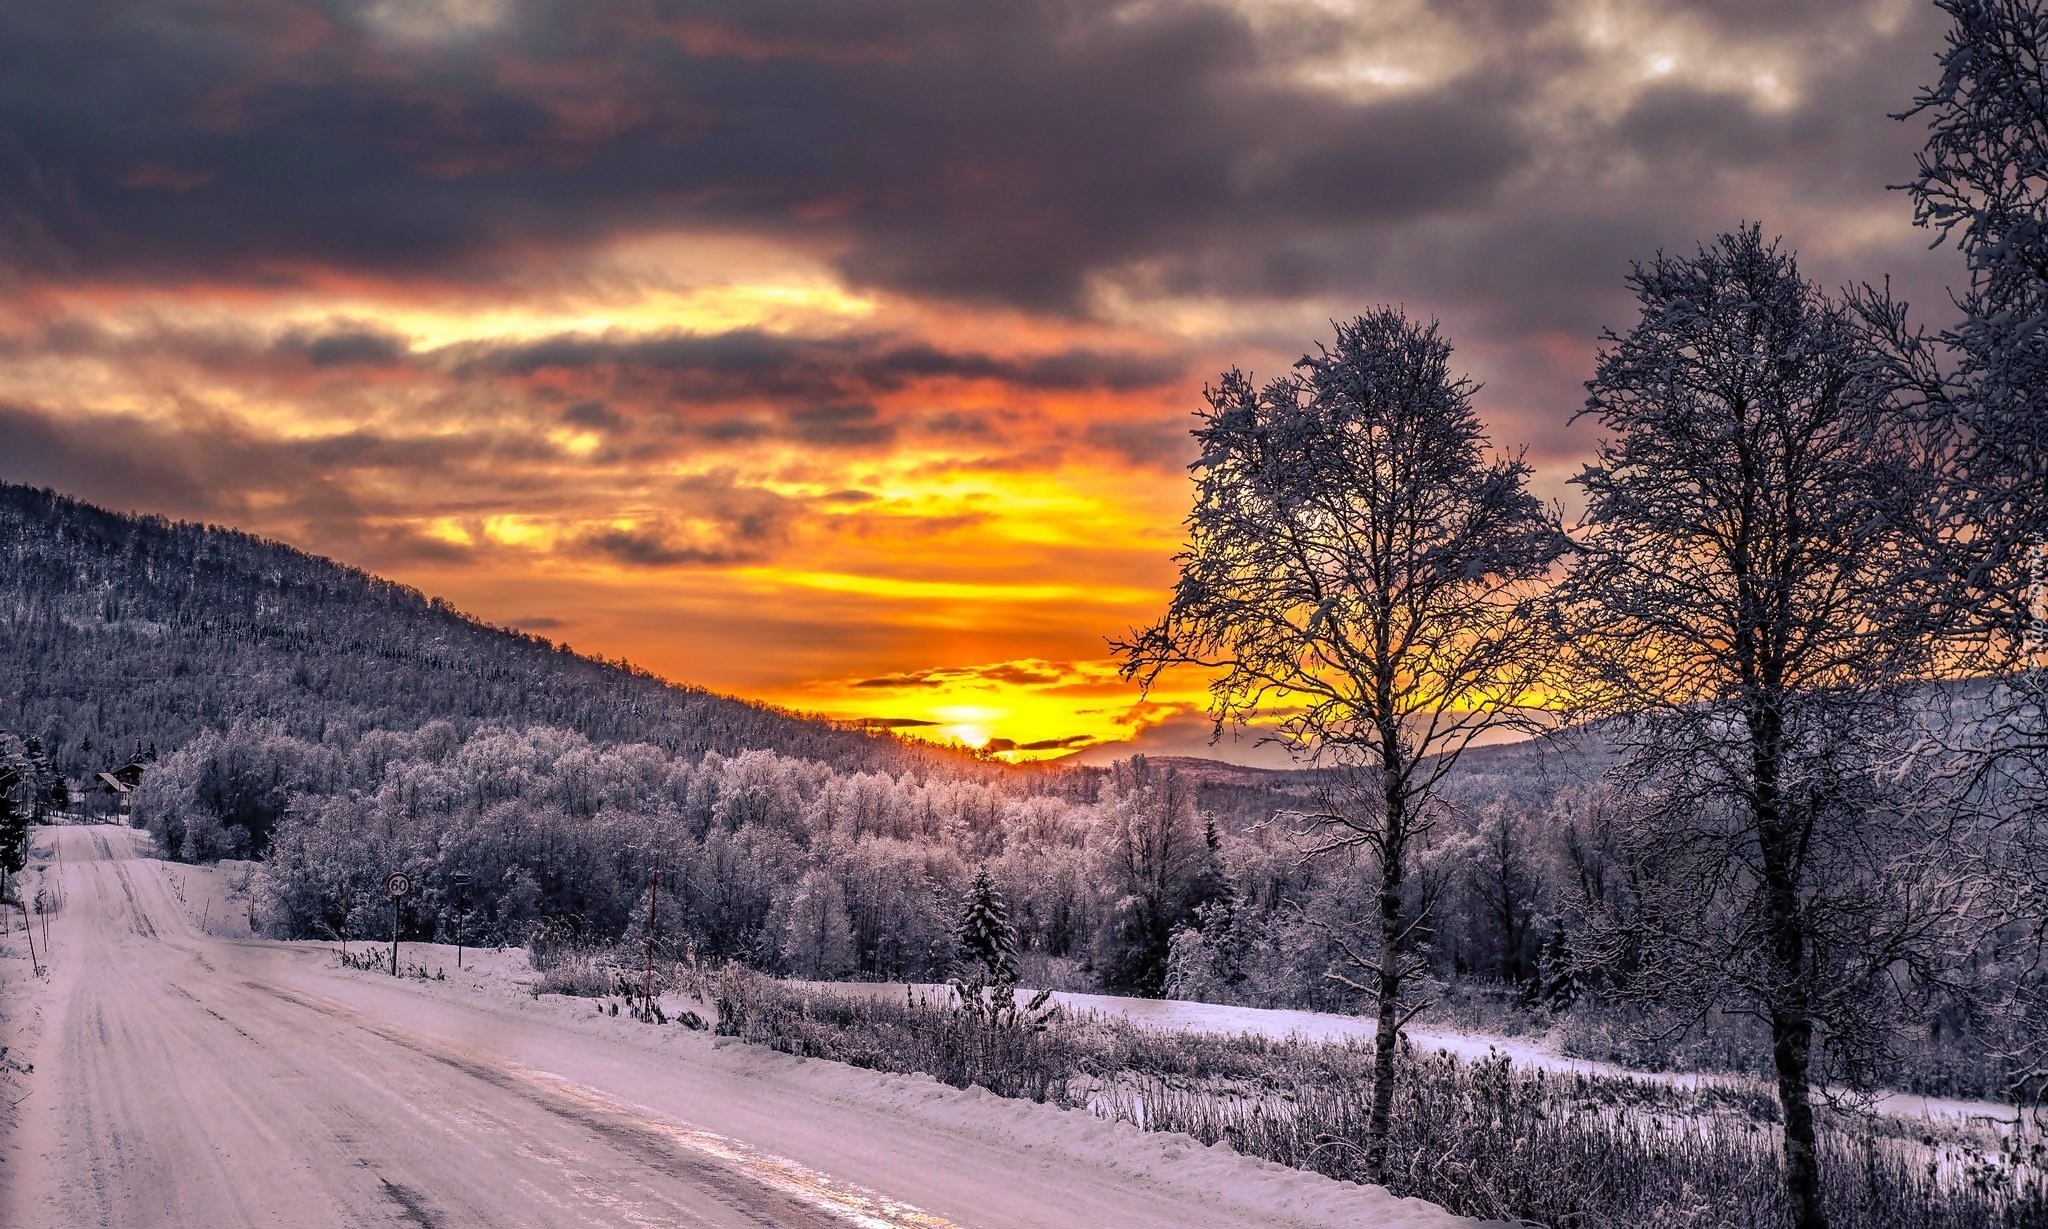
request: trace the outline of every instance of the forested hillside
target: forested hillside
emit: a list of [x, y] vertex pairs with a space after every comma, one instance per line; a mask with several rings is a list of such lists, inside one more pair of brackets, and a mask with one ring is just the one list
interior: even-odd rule
[[198, 524], [116, 514], [45, 490], [0, 483], [0, 725], [38, 738], [60, 772], [76, 777], [107, 769], [154, 745], [166, 753], [202, 732], [258, 720], [274, 721], [292, 736], [318, 743], [334, 731], [407, 730], [445, 719], [464, 732], [484, 722], [540, 723], [572, 730], [598, 743], [641, 742], [683, 755], [768, 748], [845, 768], [907, 771], [941, 763], [971, 769], [970, 758], [666, 682], [625, 664], [594, 660], [535, 636], [490, 626], [403, 585], [248, 534]]

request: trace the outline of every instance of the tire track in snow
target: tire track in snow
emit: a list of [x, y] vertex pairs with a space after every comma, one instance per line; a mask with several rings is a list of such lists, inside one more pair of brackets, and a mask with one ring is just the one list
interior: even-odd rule
[[441, 1229], [441, 1221], [431, 1210], [420, 1195], [406, 1187], [380, 1175], [379, 1179], [385, 1192], [403, 1210], [403, 1219], [421, 1229]]
[[[136, 896], [133, 881], [120, 860], [108, 862], [128, 904], [131, 918], [131, 927], [137, 935], [153, 939], [158, 937], [157, 929]], [[106, 842], [102, 839], [99, 843], [104, 847]]]
[[607, 1143], [670, 1176], [684, 1179], [712, 1193], [720, 1202], [757, 1223], [782, 1229], [959, 1229], [952, 1221], [715, 1133], [670, 1120], [645, 1107], [631, 1105], [551, 1073], [478, 1060], [370, 1021], [342, 1006], [249, 978], [239, 984], [365, 1032], [513, 1095], [600, 1137]]

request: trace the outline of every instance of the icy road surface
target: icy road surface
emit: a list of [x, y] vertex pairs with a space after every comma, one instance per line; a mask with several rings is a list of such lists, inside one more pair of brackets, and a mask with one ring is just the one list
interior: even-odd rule
[[229, 941], [204, 935], [191, 872], [143, 856], [138, 833], [105, 825], [40, 831], [64, 904], [50, 932], [54, 971], [46, 984], [22, 978], [24, 961], [5, 962], [15, 1042], [27, 1041], [35, 1064], [18, 1131], [0, 1155], [0, 1226], [422, 1226], [790, 1226], [1129, 1227], [1333, 1226], [1442, 1229], [1469, 1224], [1428, 1205], [1056, 1109], [770, 1053], [684, 1030], [590, 1016], [588, 1005], [517, 999], [484, 982], [409, 983], [336, 968], [325, 948]]

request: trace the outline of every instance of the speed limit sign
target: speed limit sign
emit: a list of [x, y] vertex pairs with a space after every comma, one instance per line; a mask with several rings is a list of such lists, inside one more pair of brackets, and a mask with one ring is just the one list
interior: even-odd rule
[[413, 886], [410, 877], [404, 871], [390, 873], [385, 882], [385, 887], [388, 895], [395, 900], [410, 895]]

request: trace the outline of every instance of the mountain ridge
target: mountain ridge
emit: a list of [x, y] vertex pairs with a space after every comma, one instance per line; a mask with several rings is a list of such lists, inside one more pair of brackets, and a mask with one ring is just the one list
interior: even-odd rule
[[558, 724], [600, 742], [650, 742], [673, 751], [772, 749], [853, 770], [983, 772], [988, 766], [969, 754], [660, 678], [627, 662], [582, 654], [539, 635], [487, 623], [446, 601], [366, 570], [244, 531], [159, 516], [115, 512], [46, 488], [0, 481], [0, 697], [0, 724], [40, 738], [59, 769], [75, 777], [110, 766], [156, 742], [176, 746], [202, 730], [251, 721], [279, 721], [303, 736], [324, 737], [330, 724], [405, 730], [439, 718], [467, 727], [495, 722]]

